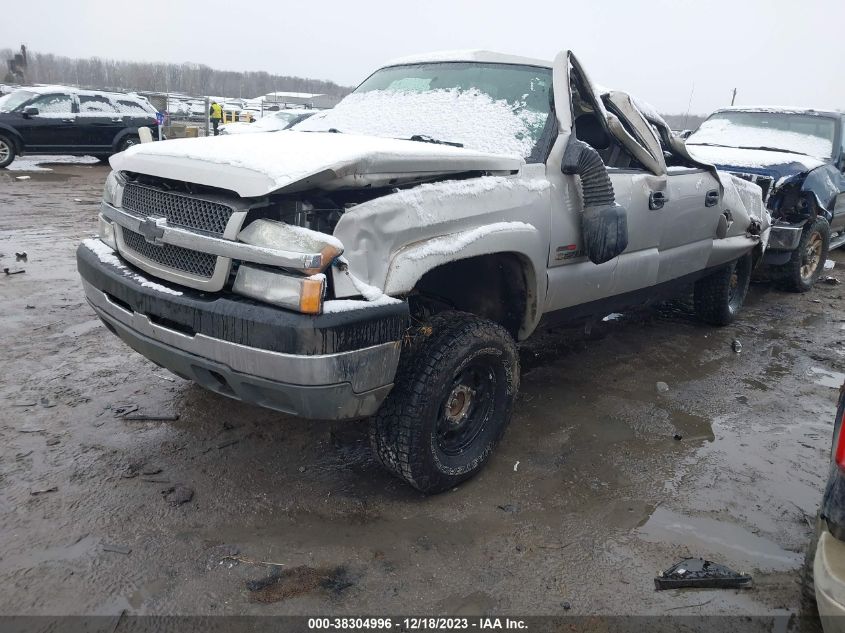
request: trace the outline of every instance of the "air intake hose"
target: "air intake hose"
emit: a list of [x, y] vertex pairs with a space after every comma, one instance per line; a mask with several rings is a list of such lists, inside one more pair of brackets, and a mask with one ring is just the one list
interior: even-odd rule
[[627, 219], [627, 210], [615, 202], [613, 187], [605, 166], [599, 154], [589, 145], [577, 139], [572, 135], [564, 152], [561, 169], [565, 175], [579, 175], [584, 207], [582, 218], [582, 227], [583, 249], [590, 260], [597, 265], [611, 260], [623, 252], [628, 244]]

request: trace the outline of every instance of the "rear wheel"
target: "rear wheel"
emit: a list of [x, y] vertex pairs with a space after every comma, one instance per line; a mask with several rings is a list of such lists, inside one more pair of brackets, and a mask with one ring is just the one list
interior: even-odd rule
[[0, 168], [4, 168], [11, 164], [15, 157], [16, 156], [15, 147], [11, 140], [7, 137], [0, 135]]
[[519, 362], [515, 341], [504, 328], [490, 321], [466, 313], [445, 312], [437, 315], [413, 334], [413, 343], [403, 353], [393, 390], [370, 422], [370, 439], [373, 450], [383, 465], [394, 474], [424, 493], [442, 492], [473, 476], [482, 469], [509, 423], [519, 383]]
[[808, 292], [814, 285], [824, 268], [828, 255], [830, 243], [830, 227], [826, 219], [817, 217], [804, 227], [798, 247], [792, 253], [789, 261], [775, 270], [777, 285], [782, 289], [794, 292]]
[[749, 253], [695, 283], [694, 292], [694, 304], [696, 314], [704, 321], [712, 325], [722, 326], [730, 324], [735, 318], [741, 308], [748, 290], [751, 277], [752, 263], [752, 255]]

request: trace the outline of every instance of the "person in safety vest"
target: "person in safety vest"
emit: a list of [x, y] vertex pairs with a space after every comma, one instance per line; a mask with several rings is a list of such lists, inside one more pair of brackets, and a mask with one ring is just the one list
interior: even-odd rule
[[223, 109], [216, 101], [212, 101], [209, 112], [212, 125], [213, 129], [213, 133], [216, 137], [218, 134], [218, 127], [222, 119], [223, 115]]

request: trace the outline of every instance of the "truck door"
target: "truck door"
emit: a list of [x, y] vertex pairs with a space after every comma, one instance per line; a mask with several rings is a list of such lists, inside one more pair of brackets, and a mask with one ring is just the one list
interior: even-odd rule
[[32, 107], [37, 108], [39, 114], [29, 115], [23, 115], [18, 128], [30, 153], [41, 151], [57, 152], [74, 150], [78, 139], [73, 108], [73, 101], [71, 95], [63, 93], [52, 93], [41, 95], [20, 107], [21, 114], [24, 109]]
[[82, 151], [100, 152], [109, 152], [112, 148], [114, 140], [118, 133], [124, 129], [126, 125], [124, 118], [106, 96], [97, 94], [79, 94], [79, 112], [77, 116], [81, 147]]
[[[546, 303], [546, 311], [563, 309], [609, 298], [653, 285], [657, 277], [659, 258], [657, 246], [659, 235], [653, 226], [662, 211], [649, 210], [649, 192], [665, 192], [666, 183], [665, 166], [652, 157], [648, 167], [636, 159], [611, 130], [610, 120], [621, 126], [619, 119], [606, 110], [603, 102], [574, 56], [565, 51], [555, 59], [554, 80], [554, 95], [561, 134], [547, 162], [547, 176], [552, 183], [551, 238], [548, 266], [549, 291]], [[559, 163], [570, 133], [588, 144], [600, 154], [608, 170], [617, 203], [628, 210], [628, 248], [614, 260], [597, 265], [588, 260], [582, 251], [580, 193], [575, 177], [561, 175]]]

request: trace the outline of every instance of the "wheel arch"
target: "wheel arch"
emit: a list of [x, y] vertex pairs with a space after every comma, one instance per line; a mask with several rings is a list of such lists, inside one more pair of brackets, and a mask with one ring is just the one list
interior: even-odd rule
[[0, 134], [9, 138], [13, 144], [16, 154], [22, 154], [25, 149], [25, 144], [23, 139], [19, 133], [12, 127], [4, 124], [0, 124]]
[[[425, 248], [431, 242], [424, 242], [394, 258], [388, 272], [386, 294], [406, 295], [413, 306], [440, 304], [445, 307], [475, 314], [504, 326], [517, 341], [527, 338], [535, 328], [541, 315], [540, 305], [545, 293], [545, 276], [527, 252], [518, 249], [498, 250], [477, 246], [471, 249], [462, 249], [459, 256]], [[421, 260], [413, 258], [421, 254], [425, 255]]]

